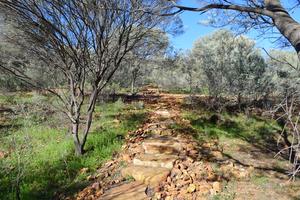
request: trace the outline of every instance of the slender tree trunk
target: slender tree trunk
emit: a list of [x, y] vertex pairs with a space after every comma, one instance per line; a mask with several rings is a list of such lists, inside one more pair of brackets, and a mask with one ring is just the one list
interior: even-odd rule
[[135, 84], [134, 77], [131, 82], [131, 94], [134, 94], [134, 86]]
[[18, 179], [16, 186], [16, 200], [21, 200], [21, 194], [20, 187], [20, 183]]
[[88, 134], [90, 130], [93, 119], [93, 115], [95, 107], [98, 94], [98, 89], [94, 89], [93, 93], [91, 95], [87, 116], [85, 130], [84, 128], [83, 137], [81, 143], [81, 147], [83, 154], [84, 152], [84, 147], [86, 143]]
[[241, 110], [242, 97], [240, 93], [238, 93], [237, 101], [240, 112]]
[[80, 141], [79, 136], [79, 122], [75, 123], [72, 123], [72, 135], [75, 148], [75, 154], [81, 156], [79, 155], [83, 155], [84, 151], [83, 153], [83, 148]]
[[138, 74], [139, 73], [134, 71], [132, 74], [131, 89], [131, 94], [134, 94], [135, 92], [135, 85], [137, 78]]
[[[95, 107], [98, 94], [98, 89], [94, 89], [90, 97], [87, 113], [85, 127], [83, 131], [82, 137], [81, 139], [79, 135], [80, 129], [79, 131], [79, 126], [80, 122], [78, 117], [75, 122], [72, 123], [72, 135], [75, 148], [75, 151], [76, 155], [80, 156], [84, 154], [85, 150], [84, 149], [91, 126], [93, 119], [93, 114]], [[79, 116], [79, 114], [76, 115]]]

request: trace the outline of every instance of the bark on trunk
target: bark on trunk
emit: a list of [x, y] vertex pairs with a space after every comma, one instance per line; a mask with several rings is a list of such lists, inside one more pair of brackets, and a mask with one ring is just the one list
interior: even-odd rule
[[84, 147], [86, 143], [88, 134], [89, 133], [93, 118], [93, 113], [95, 108], [98, 92], [98, 91], [96, 88], [91, 95], [89, 103], [89, 105], [87, 113], [86, 123], [85, 127], [83, 131], [82, 138], [80, 138], [79, 133], [79, 119], [72, 123], [72, 135], [75, 148], [75, 154], [79, 156], [83, 155], [85, 152]]
[[135, 83], [134, 78], [131, 83], [131, 94], [134, 94], [134, 87]]
[[265, 2], [267, 9], [273, 11], [274, 13], [273, 18], [272, 16], [275, 25], [281, 34], [289, 41], [296, 51], [299, 59], [300, 61], [300, 24], [292, 18], [286, 10], [282, 6], [278, 0], [266, 0]]
[[72, 132], [73, 140], [75, 148], [75, 154], [81, 156], [79, 155], [83, 155], [84, 151], [83, 153], [83, 146], [81, 144], [79, 137], [79, 124], [77, 123], [73, 123], [72, 126]]
[[238, 107], [241, 112], [241, 109], [242, 97], [240, 93], [239, 92], [237, 99]]
[[91, 98], [90, 99], [88, 112], [87, 117], [86, 124], [83, 134], [83, 138], [81, 142], [81, 145], [83, 153], [84, 153], [84, 146], [85, 146], [88, 134], [89, 133], [93, 118], [93, 115], [95, 107], [98, 94], [98, 90], [96, 89], [95, 89], [92, 94]]
[[16, 186], [16, 200], [21, 200], [21, 194], [20, 187], [20, 183], [18, 182]]

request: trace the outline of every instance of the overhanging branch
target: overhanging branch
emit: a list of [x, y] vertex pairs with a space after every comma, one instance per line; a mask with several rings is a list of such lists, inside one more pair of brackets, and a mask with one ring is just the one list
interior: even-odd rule
[[171, 13], [165, 14], [161, 14], [164, 16], [168, 16], [177, 14], [184, 11], [201, 12], [205, 12], [212, 9], [232, 10], [235, 11], [250, 13], [254, 13], [270, 17], [272, 18], [274, 14], [273, 12], [264, 8], [256, 7], [249, 7], [236, 5], [226, 4], [209, 4], [202, 7], [190, 7], [179, 5], [172, 1], [173, 5], [173, 7], [179, 9]]

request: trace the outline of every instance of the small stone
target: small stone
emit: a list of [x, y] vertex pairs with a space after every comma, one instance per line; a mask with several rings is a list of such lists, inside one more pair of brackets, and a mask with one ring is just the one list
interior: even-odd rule
[[218, 180], [218, 176], [214, 173], [209, 173], [207, 177], [207, 180], [210, 181], [214, 181]]
[[167, 200], [172, 200], [175, 199], [171, 196], [168, 196], [164, 199]]
[[187, 166], [182, 163], [181, 162], [178, 166], [179, 169], [184, 170], [182, 169], [187, 169], [189, 167]]
[[187, 191], [188, 193], [192, 193], [196, 191], [196, 185], [192, 184], [191, 183], [187, 189]]
[[214, 145], [211, 143], [203, 143], [201, 146], [204, 148], [209, 148]]
[[95, 182], [92, 186], [93, 189], [98, 190], [100, 189], [100, 185], [99, 182]]
[[94, 195], [90, 195], [85, 199], [89, 200], [93, 200], [94, 199]]
[[189, 144], [191, 143], [187, 144], [186, 148], [188, 152], [189, 151], [190, 151], [194, 149], [194, 148], [193, 144]]
[[213, 157], [215, 157], [217, 159], [222, 159], [223, 158], [223, 154], [219, 151], [212, 151], [211, 153]]
[[240, 177], [238, 178], [244, 179], [249, 177], [249, 173], [247, 171], [243, 170], [241, 170], [239, 174]]
[[128, 163], [131, 162], [131, 158], [129, 154], [123, 154], [122, 157], [123, 160]]
[[234, 166], [234, 163], [233, 162], [229, 162], [226, 166], [226, 167], [231, 168], [235, 167]]
[[87, 168], [84, 168], [80, 169], [79, 173], [82, 174], [83, 174], [87, 173], [89, 169]]
[[6, 154], [5, 152], [1, 151], [0, 152], [0, 159], [1, 159], [5, 158]]
[[200, 182], [198, 189], [199, 192], [197, 192], [201, 195], [205, 195], [209, 193], [210, 193], [211, 188], [212, 188], [210, 184], [209, 184], [205, 181], [201, 181], [203, 182]]
[[118, 124], [120, 124], [120, 120], [116, 119], [115, 120], [114, 118], [113, 123]]
[[104, 193], [102, 188], [101, 190], [100, 190], [96, 192], [96, 196], [99, 197]]
[[196, 150], [192, 150], [188, 152], [188, 155], [193, 158], [194, 158], [198, 156], [198, 151]]
[[167, 182], [169, 183], [173, 182], [172, 181], [171, 177], [169, 176], [168, 175]]
[[91, 175], [90, 175], [88, 176], [87, 176], [86, 180], [90, 181], [94, 179], [95, 178]]
[[194, 161], [194, 159], [190, 158], [192, 157], [187, 156], [186, 161], [190, 163], [193, 163]]
[[213, 182], [212, 186], [214, 191], [217, 193], [220, 193], [221, 191], [221, 186], [220, 182]]
[[251, 173], [256, 169], [252, 166], [250, 166], [248, 169], [249, 173]]
[[160, 200], [162, 195], [160, 194], [162, 193], [155, 193], [154, 198], [153, 196], [153, 200]]

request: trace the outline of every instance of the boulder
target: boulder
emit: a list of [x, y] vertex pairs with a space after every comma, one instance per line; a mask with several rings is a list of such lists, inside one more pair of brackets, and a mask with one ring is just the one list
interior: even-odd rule
[[170, 173], [170, 170], [166, 168], [156, 167], [135, 166], [129, 166], [129, 167], [122, 169], [121, 172], [122, 176], [125, 177], [131, 176], [132, 177], [137, 181], [142, 182], [146, 184], [148, 184], [152, 187], [156, 187], [157, 186], [162, 182], [166, 181], [166, 180]]

